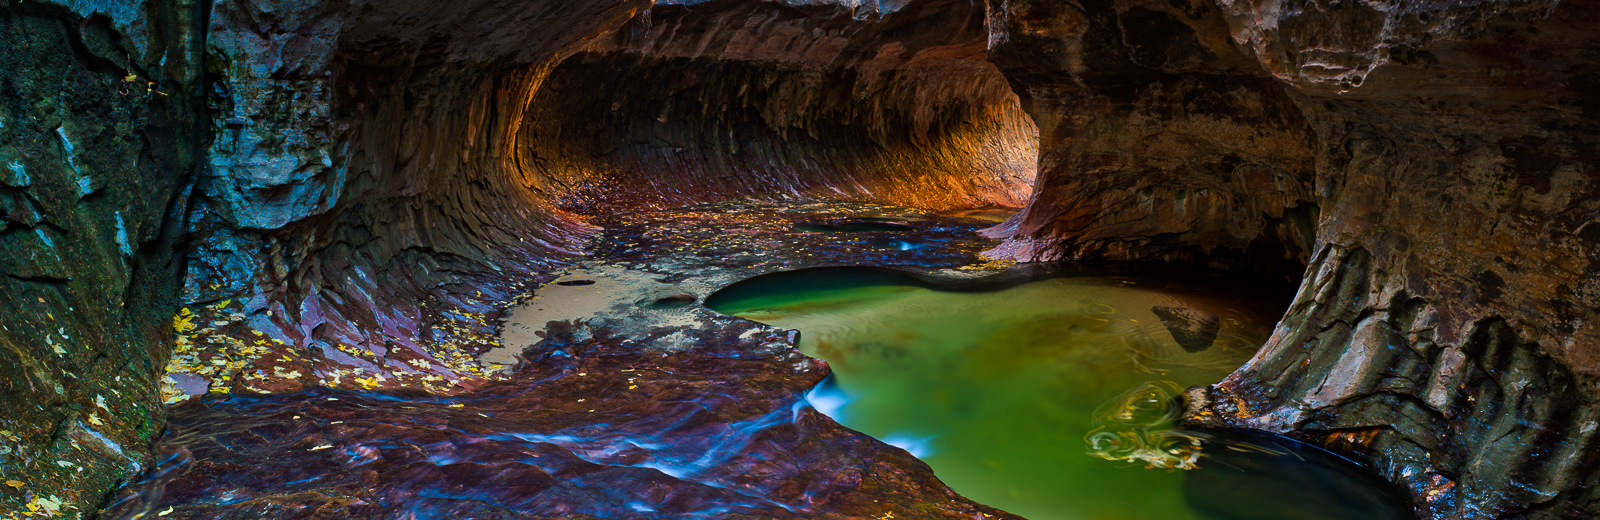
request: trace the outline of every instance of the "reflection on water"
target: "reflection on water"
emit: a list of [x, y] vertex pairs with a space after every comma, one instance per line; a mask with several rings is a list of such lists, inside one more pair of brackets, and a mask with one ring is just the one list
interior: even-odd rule
[[1205, 436], [1199, 433], [1180, 430], [1173, 427], [1180, 411], [1170, 404], [1183, 389], [1171, 381], [1151, 381], [1142, 384], [1118, 397], [1106, 402], [1094, 412], [1095, 428], [1084, 436], [1091, 453], [1109, 461], [1143, 462], [1150, 468], [1179, 469], [1188, 470], [1197, 469]]
[[991, 223], [998, 223], [1003, 222], [1017, 214], [1019, 210], [1015, 208], [996, 207], [998, 208], [969, 209], [957, 210], [944, 213], [945, 215], [955, 217], [966, 218]]
[[[1215, 382], [1248, 359], [1266, 338], [1281, 310], [1257, 295], [1195, 281], [1177, 283], [1120, 277], [1053, 278], [990, 291], [943, 291], [901, 274], [833, 269], [753, 279], [711, 296], [705, 305], [720, 311], [801, 332], [800, 349], [830, 362], [835, 374], [808, 397], [812, 404], [844, 424], [906, 449], [925, 460], [942, 480], [969, 498], [1035, 519], [1212, 519], [1257, 518], [1247, 511], [1269, 501], [1268, 510], [1294, 512], [1293, 518], [1385, 518], [1397, 512], [1385, 490], [1373, 488], [1358, 471], [1324, 472], [1323, 489], [1256, 491], [1229, 487], [1278, 471], [1307, 473], [1275, 463], [1291, 450], [1256, 450], [1230, 433], [1175, 430], [1169, 399], [1187, 386]], [[1236, 504], [1193, 496], [1209, 478], [1242, 500]], [[1347, 463], [1320, 452], [1291, 459], [1298, 464], [1339, 466]], [[1218, 450], [1236, 459], [1239, 450], [1257, 455], [1239, 477]], [[1333, 508], [1307, 493], [1343, 496]], [[1320, 510], [1298, 507], [1296, 503], [1319, 504]]]
[[902, 232], [916, 229], [910, 226], [894, 222], [859, 219], [866, 221], [858, 222], [846, 222], [834, 224], [803, 224], [795, 226], [792, 230], [798, 232], [818, 232], [831, 233], [836, 232], [857, 233]]

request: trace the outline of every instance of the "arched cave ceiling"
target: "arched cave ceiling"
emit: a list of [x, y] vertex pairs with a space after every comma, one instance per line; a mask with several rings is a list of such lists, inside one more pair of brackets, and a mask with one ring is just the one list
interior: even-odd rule
[[[1593, 511], [1600, 295], [1600, 196], [1595, 181], [1600, 7], [1594, 2], [987, 1], [824, 2], [462, 1], [20, 2], [0, 1], [0, 224], [0, 374], [4, 430], [16, 450], [0, 458], [89, 511], [119, 482], [156, 462], [148, 450], [165, 421], [160, 386], [178, 309], [232, 302], [236, 319], [269, 338], [306, 349], [356, 344], [369, 354], [337, 357], [333, 367], [378, 368], [390, 357], [420, 360], [426, 369], [375, 384], [377, 389], [471, 392], [481, 377], [438, 346], [482, 347], [513, 286], [578, 253], [589, 232], [583, 213], [745, 196], [784, 198], [827, 197], [928, 207], [1027, 206], [1017, 218], [988, 232], [1006, 240], [989, 255], [1020, 260], [1114, 259], [1207, 265], [1303, 279], [1297, 299], [1262, 353], [1226, 380], [1190, 396], [1192, 421], [1292, 433], [1359, 458], [1412, 491], [1420, 516], [1558, 518]], [[261, 384], [265, 392], [347, 383], [311, 369]], [[44, 463], [71, 454], [86, 470]]]

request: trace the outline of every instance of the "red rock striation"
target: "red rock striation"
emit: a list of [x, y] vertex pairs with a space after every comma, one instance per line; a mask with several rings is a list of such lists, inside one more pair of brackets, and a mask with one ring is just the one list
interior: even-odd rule
[[[194, 215], [197, 232], [184, 298], [197, 308], [228, 301], [227, 316], [288, 345], [240, 368], [244, 374], [299, 373], [301, 377], [246, 384], [251, 378], [234, 378], [234, 391], [287, 391], [309, 383], [364, 388], [424, 387], [445, 393], [469, 390], [486, 378], [449, 351], [477, 352], [492, 342], [492, 314], [516, 298], [518, 284], [580, 252], [590, 228], [579, 214], [734, 197], [876, 200], [938, 208], [1022, 204], [1032, 177], [1032, 129], [998, 71], [982, 59], [982, 11], [967, 2], [930, 1], [896, 11], [860, 11], [834, 5], [792, 6], [771, 2], [718, 2], [644, 10], [642, 2], [602, 2], [557, 9], [555, 5], [486, 3], [445, 7], [399, 3], [369, 10], [319, 2], [225, 5], [212, 14], [213, 104], [219, 135], [211, 148], [212, 174], [201, 184], [210, 203]], [[308, 360], [281, 367], [284, 357]], [[532, 30], [532, 22], [561, 30]]]
[[280, 396], [209, 400], [175, 417], [166, 450], [174, 455], [167, 469], [127, 489], [110, 512], [130, 518], [141, 512], [182, 519], [327, 518], [679, 518], [683, 517], [877, 519], [885, 518], [970, 519], [1017, 517], [967, 501], [931, 477], [931, 469], [910, 454], [842, 426], [805, 404], [803, 394], [829, 373], [826, 364], [798, 353], [780, 332], [742, 319], [723, 316], [674, 333], [693, 335], [694, 347], [676, 352], [657, 351], [636, 331], [589, 327], [580, 342], [569, 328], [553, 328], [545, 341], [522, 355], [530, 361], [515, 381], [494, 385], [463, 399], [409, 398], [322, 390]]
[[781, 3], [722, 0], [689, 6], [660, 6], [557, 68], [533, 99], [522, 136], [524, 164], [543, 177], [538, 189], [587, 212], [645, 205], [667, 205], [742, 196], [770, 199], [848, 199], [938, 209], [995, 205], [1017, 207], [1025, 202], [1033, 181], [1035, 131], [1001, 73], [986, 60], [982, 5], [946, 0], [915, 2], [891, 12], [866, 14], [840, 5], [789, 6]]
[[[754, 275], [820, 266], [863, 263], [914, 266], [922, 271], [969, 267], [989, 242], [976, 234], [976, 221], [917, 214], [894, 236], [940, 247], [864, 249], [860, 234], [795, 231], [800, 222], [849, 221], [893, 209], [867, 205], [757, 206], [722, 204], [683, 210], [632, 213], [609, 220], [597, 261], [638, 268], [631, 283], [610, 275], [576, 287], [618, 291], [622, 302], [590, 317], [539, 323], [538, 334], [516, 348], [517, 368], [510, 377], [449, 398], [422, 386], [382, 392], [315, 389], [278, 395], [206, 395], [173, 409], [170, 431], [157, 449], [166, 459], [112, 499], [102, 517], [248, 519], [305, 515], [315, 518], [831, 518], [1016, 518], [958, 496], [906, 451], [844, 427], [812, 408], [804, 395], [830, 372], [826, 364], [795, 351], [796, 334], [692, 305], [712, 290]], [[685, 306], [668, 308], [644, 304], [650, 284], [627, 286], [641, 279], [684, 281]], [[1006, 282], [1029, 277], [988, 271]]]

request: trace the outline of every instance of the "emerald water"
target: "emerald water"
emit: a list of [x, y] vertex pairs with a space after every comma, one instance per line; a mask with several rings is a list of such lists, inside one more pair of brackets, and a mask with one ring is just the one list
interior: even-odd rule
[[1240, 519], [1401, 518], [1391, 493], [1332, 455], [1283, 439], [1175, 430], [1164, 407], [1167, 397], [1187, 386], [1216, 382], [1248, 359], [1266, 339], [1283, 308], [1274, 298], [1197, 278], [1190, 280], [1096, 276], [1050, 278], [986, 290], [942, 290], [934, 283], [887, 270], [828, 268], [758, 277], [723, 290], [705, 301], [714, 310], [801, 332], [800, 350], [829, 362], [835, 374], [810, 395], [814, 405], [843, 424], [903, 448], [927, 462], [940, 479], [968, 498], [1034, 519]]

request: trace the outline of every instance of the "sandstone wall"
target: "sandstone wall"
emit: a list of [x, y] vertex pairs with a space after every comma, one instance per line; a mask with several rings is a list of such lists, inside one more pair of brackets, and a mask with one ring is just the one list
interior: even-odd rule
[[983, 6], [963, 1], [916, 2], [891, 12], [863, 14], [846, 6], [792, 6], [768, 2], [714, 1], [688, 7], [661, 6], [558, 68], [534, 99], [524, 130], [525, 163], [546, 181], [537, 186], [573, 207], [636, 206], [746, 196], [774, 199], [823, 198], [865, 200], [937, 209], [994, 205], [1021, 207], [1030, 191], [1036, 159], [1036, 132], [1001, 73], [986, 61]]
[[865, 11], [837, 5], [792, 6], [771, 2], [711, 2], [646, 10], [647, 2], [515, 3], [485, 1], [454, 5], [267, 2], [222, 4], [211, 17], [207, 86], [216, 139], [210, 144], [210, 170], [201, 185], [207, 204], [191, 216], [197, 231], [183, 296], [200, 324], [180, 341], [165, 393], [174, 402], [206, 391], [285, 392], [313, 385], [452, 393], [466, 391], [492, 379], [471, 358], [495, 342], [494, 318], [550, 267], [581, 251], [589, 228], [576, 213], [740, 196], [837, 198], [922, 203], [932, 208], [1020, 203], [1031, 179], [1031, 129], [998, 71], [982, 60], [982, 11], [966, 2], [932, 1], [913, 7]]
[[[208, 87], [217, 139], [211, 143], [209, 173], [202, 184], [208, 204], [193, 217], [199, 238], [192, 251], [184, 298], [205, 320], [217, 319], [218, 327], [198, 329], [190, 362], [172, 366], [171, 398], [209, 391], [282, 392], [317, 385], [455, 393], [468, 389], [485, 378], [470, 355], [488, 346], [493, 334], [492, 314], [515, 297], [513, 284], [534, 283], [537, 271], [576, 253], [589, 227], [521, 185], [515, 140], [526, 106], [552, 66], [590, 40], [636, 16], [649, 2], [620, 0], [569, 5], [563, 2], [254, 2], [221, 4], [211, 18]], [[207, 371], [202, 358], [228, 350], [227, 370]]]
[[[1593, 508], [1595, 397], [1596, 242], [1595, 106], [1596, 6], [1593, 2], [1392, 3], [1256, 1], [1162, 5], [1120, 1], [1075, 3], [991, 1], [992, 57], [1015, 82], [1044, 134], [1038, 195], [998, 254], [1022, 258], [1122, 258], [1211, 263], [1248, 270], [1268, 259], [1308, 263], [1299, 297], [1261, 354], [1225, 381], [1195, 395], [1191, 419], [1206, 424], [1252, 427], [1290, 433], [1370, 461], [1384, 475], [1411, 488], [1420, 514], [1429, 518], [1581, 517]], [[1252, 162], [1272, 173], [1251, 174], [1237, 164]], [[1202, 87], [1175, 91], [1180, 78]]]
[[[1600, 260], [1600, 200], [1595, 182], [1600, 7], [1593, 1], [1445, 2], [1031, 0], [864, 2], [532, 1], [387, 2], [295, 0], [202, 3], [173, 1], [0, 2], [0, 383], [0, 471], [43, 498], [90, 512], [117, 481], [151, 464], [146, 446], [162, 425], [160, 401], [194, 391], [280, 392], [317, 385], [459, 393], [486, 379], [469, 359], [492, 338], [494, 313], [550, 265], [580, 250], [587, 228], [573, 211], [740, 196], [828, 196], [939, 206], [1019, 203], [1038, 153], [1038, 177], [1026, 211], [992, 233], [1010, 238], [991, 255], [1021, 259], [1116, 259], [1208, 264], [1291, 278], [1305, 272], [1301, 293], [1263, 353], [1224, 382], [1194, 394], [1192, 421], [1284, 431], [1363, 458], [1414, 492], [1421, 515], [1438, 518], [1583, 516], [1593, 509]], [[171, 346], [228, 350], [222, 369], [194, 372], [167, 354]], [[19, 508], [28, 495], [7, 490], [0, 500]], [[184, 381], [157, 382], [171, 367]]]
[[1041, 131], [1039, 180], [1031, 203], [1022, 215], [992, 233], [1012, 237], [991, 256], [1030, 260], [1101, 259], [1144, 259], [1256, 269], [1285, 278], [1297, 277], [1310, 252], [1317, 206], [1310, 188], [1315, 166], [1314, 133], [1289, 93], [1232, 44], [1223, 15], [1208, 2], [1156, 4], [1137, 2], [1074, 4], [1024, 1], [990, 3], [990, 56], [1012, 82]]
[[182, 267], [182, 255], [174, 253], [185, 231], [184, 219], [196, 173], [197, 143], [203, 134], [197, 85], [202, 7], [188, 2], [5, 2], [0, 2], [0, 476], [23, 484], [0, 493], [0, 512], [36, 508], [93, 511], [107, 489], [150, 464], [148, 445], [165, 424], [158, 382], [172, 338], [170, 320]]

